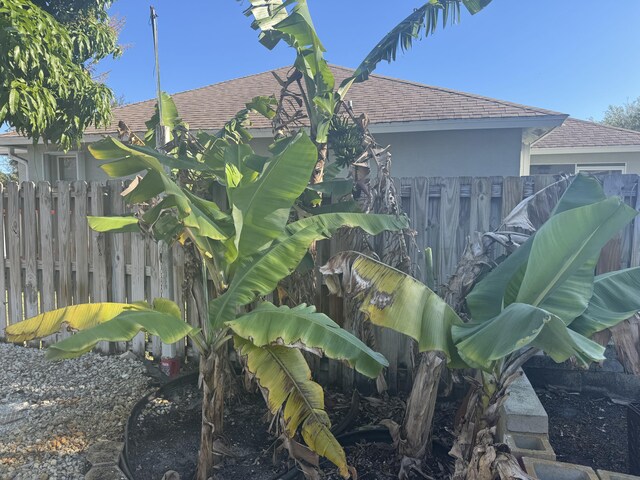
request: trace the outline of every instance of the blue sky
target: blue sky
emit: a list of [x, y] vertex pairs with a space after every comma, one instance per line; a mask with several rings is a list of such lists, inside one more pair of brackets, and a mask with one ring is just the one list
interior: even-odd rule
[[[494, 0], [489, 7], [474, 17], [465, 14], [460, 24], [449, 27], [422, 41], [392, 64], [381, 64], [378, 73], [555, 110], [581, 118], [600, 118], [608, 105], [621, 103], [640, 97], [640, 36], [637, 29], [640, 16], [640, 1], [620, 0], [613, 5], [599, 0]], [[292, 53], [283, 46], [269, 52], [257, 42], [257, 33], [250, 28], [250, 20], [241, 14], [246, 4], [233, 0], [156, 0], [160, 45], [160, 59], [163, 90], [177, 92], [290, 64]], [[405, 0], [308, 0], [317, 29], [326, 48], [328, 61], [353, 68], [386, 32], [422, 2]], [[102, 63], [100, 69], [109, 72], [107, 83], [129, 103], [154, 97], [154, 68], [148, 3], [137, 0], [119, 0], [111, 7], [111, 13], [127, 19], [120, 41], [128, 47], [122, 59]]]

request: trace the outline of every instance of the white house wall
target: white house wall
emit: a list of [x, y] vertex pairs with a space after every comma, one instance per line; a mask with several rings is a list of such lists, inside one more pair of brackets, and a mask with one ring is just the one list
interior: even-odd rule
[[640, 174], [640, 152], [619, 152], [603, 153], [551, 154], [537, 154], [533, 148], [530, 157], [531, 165], [546, 165], [569, 164], [626, 164], [626, 174]]

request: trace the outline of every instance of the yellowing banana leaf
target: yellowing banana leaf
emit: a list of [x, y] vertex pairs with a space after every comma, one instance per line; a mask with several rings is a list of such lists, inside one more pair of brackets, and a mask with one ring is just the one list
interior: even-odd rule
[[640, 267], [634, 267], [597, 276], [594, 282], [593, 295], [585, 312], [570, 324], [571, 329], [587, 337], [591, 336], [595, 333], [614, 326], [640, 311]]
[[123, 313], [111, 320], [97, 325], [89, 329], [81, 331], [49, 347], [46, 353], [48, 359], [74, 358], [93, 349], [99, 341], [118, 342], [128, 341], [141, 331], [145, 331], [160, 338], [162, 342], [170, 344], [198, 331], [180, 318], [171, 313], [165, 313], [153, 310], [144, 310], [142, 311], [128, 311]]
[[538, 306], [554, 292], [566, 280], [580, 269], [588, 261], [594, 259], [610, 238], [635, 217], [639, 212], [626, 205], [619, 197], [612, 197], [597, 203], [575, 208], [553, 215], [538, 231], [533, 240], [526, 271], [517, 295], [517, 302]]
[[324, 410], [324, 397], [322, 387], [311, 380], [311, 373], [303, 356], [299, 350], [282, 346], [267, 346], [259, 347], [237, 335], [234, 339], [235, 346], [246, 359], [248, 371], [256, 377], [263, 392], [267, 397], [267, 402], [270, 410], [274, 415], [284, 406], [283, 416], [287, 435], [294, 436], [299, 428], [306, 443], [312, 450], [328, 459], [338, 467], [342, 476], [347, 479], [349, 476], [345, 453], [339, 443], [330, 431], [331, 424], [328, 416]]
[[306, 187], [317, 160], [317, 148], [304, 132], [300, 132], [280, 151], [269, 160], [260, 176], [253, 183], [241, 184], [235, 188], [229, 188], [228, 192], [231, 203], [236, 235], [236, 245], [239, 257], [247, 257], [262, 249], [281, 234], [288, 220], [291, 207]]
[[138, 311], [149, 310], [150, 306], [145, 303], [136, 304], [118, 303], [95, 303], [75, 305], [47, 312], [8, 326], [6, 330], [7, 339], [12, 342], [22, 342], [45, 337], [58, 332], [66, 324], [67, 328], [74, 330], [83, 330], [113, 319], [125, 311]]
[[139, 223], [138, 218], [133, 216], [118, 216], [108, 217], [88, 216], [87, 218], [90, 228], [98, 232], [122, 233], [131, 232], [140, 232]]
[[404, 273], [357, 252], [343, 252], [334, 256], [320, 270], [324, 276], [331, 292], [355, 298], [360, 302], [360, 310], [365, 313], [374, 324], [394, 330], [409, 336], [417, 341], [421, 352], [435, 350], [443, 352], [451, 366], [456, 367], [462, 366], [451, 336], [451, 326], [463, 323], [455, 311], [442, 299], [425, 285]]
[[559, 317], [532, 305], [517, 303], [513, 303], [507, 307], [497, 316], [490, 320], [479, 323], [461, 324], [452, 326], [453, 340], [462, 359], [470, 366], [492, 372], [498, 361], [522, 348], [529, 346], [541, 349], [557, 362], [562, 362], [574, 355], [583, 365], [587, 365], [592, 361], [604, 360], [604, 348], [585, 337], [569, 329]]
[[305, 228], [299, 230], [294, 227], [295, 233], [282, 239], [265, 252], [240, 261], [228, 289], [224, 294], [210, 302], [209, 313], [209, 321], [213, 328], [219, 328], [226, 322], [234, 319], [237, 307], [251, 302], [259, 295], [264, 295], [274, 290], [278, 282], [294, 271], [307, 252], [309, 245], [315, 241], [328, 238], [342, 226], [349, 226], [358, 219], [357, 225], [372, 236], [387, 230], [397, 230], [406, 226], [406, 218], [386, 215], [346, 214], [326, 214], [307, 218], [292, 225], [304, 222]]
[[325, 315], [316, 311], [315, 307], [304, 304], [291, 308], [284, 306], [277, 307], [271, 303], [265, 302], [251, 312], [225, 324], [237, 335], [251, 341], [255, 345], [259, 347], [277, 344], [299, 347], [319, 355], [346, 362], [359, 372], [374, 379], [388, 363], [384, 356], [374, 351], [357, 338], [342, 328]]

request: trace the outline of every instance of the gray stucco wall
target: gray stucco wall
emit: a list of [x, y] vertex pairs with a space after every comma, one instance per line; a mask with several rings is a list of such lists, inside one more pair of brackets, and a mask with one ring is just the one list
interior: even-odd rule
[[383, 145], [391, 145], [392, 161], [392, 173], [393, 177], [427, 176], [520, 176], [520, 167], [522, 143], [522, 129], [492, 129], [490, 130], [469, 130], [382, 134], [375, 134], [377, 142]]
[[[522, 143], [520, 129], [492, 129], [486, 130], [431, 131], [427, 132], [378, 134], [374, 135], [381, 145], [391, 145], [392, 161], [392, 173], [394, 177], [413, 176], [504, 176], [519, 175]], [[84, 145], [79, 156], [81, 179], [90, 180], [106, 180], [107, 176], [99, 167], [101, 163], [91, 157]], [[34, 151], [33, 146], [29, 147], [29, 165], [37, 164], [37, 169], [30, 168], [31, 180], [36, 181], [45, 178], [48, 172], [44, 146], [38, 145]], [[269, 138], [257, 138], [251, 143], [257, 154], [268, 155], [268, 145], [273, 141]]]
[[533, 148], [530, 155], [531, 165], [542, 164], [596, 164], [611, 163], [618, 164], [622, 163], [626, 164], [626, 174], [640, 174], [640, 153], [587, 153], [565, 154], [545, 154], [543, 155], [537, 154]]

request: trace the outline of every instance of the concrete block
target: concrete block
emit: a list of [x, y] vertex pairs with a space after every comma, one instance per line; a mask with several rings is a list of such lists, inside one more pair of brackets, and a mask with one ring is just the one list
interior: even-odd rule
[[548, 434], [548, 416], [529, 381], [523, 373], [519, 378], [512, 383], [508, 390], [509, 396], [499, 410], [498, 433], [501, 437], [505, 434], [514, 432], [521, 433]]
[[94, 466], [107, 465], [117, 465], [123, 448], [124, 443], [112, 441], [100, 441], [87, 448], [86, 460]]
[[597, 473], [601, 480], [640, 480], [640, 477], [631, 475], [608, 471], [602, 470], [597, 470]]
[[100, 466], [92, 467], [89, 471], [85, 476], [85, 480], [127, 480], [127, 478], [123, 472], [117, 467], [112, 465], [113, 466]]
[[520, 461], [523, 457], [527, 457], [555, 461], [556, 457], [555, 453], [549, 442], [548, 435], [544, 434], [526, 434], [513, 432], [505, 434], [504, 441], [509, 447], [513, 455]]
[[522, 457], [522, 463], [527, 473], [534, 478], [540, 480], [599, 480], [594, 470], [585, 466], [526, 457]]

